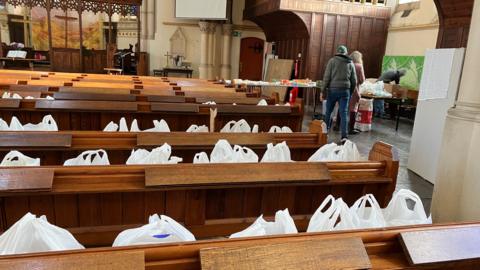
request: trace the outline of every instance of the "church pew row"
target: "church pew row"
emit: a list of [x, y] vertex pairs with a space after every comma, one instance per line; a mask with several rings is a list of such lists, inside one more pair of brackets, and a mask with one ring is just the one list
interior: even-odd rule
[[[145, 96], [181, 96], [189, 98], [205, 98], [206, 101], [215, 101], [215, 99], [231, 99], [229, 100], [253, 98], [258, 102], [251, 102], [246, 104], [257, 104], [260, 99], [257, 93], [245, 93], [232, 90], [228, 92], [212, 91], [206, 91], [202, 88], [192, 89], [185, 90], [178, 86], [172, 86], [165, 88], [157, 88], [148, 90], [144, 90], [141, 85], [135, 85], [129, 88], [120, 89], [116, 88], [110, 88], [95, 86], [81, 86], [69, 83], [68, 86], [60, 86], [50, 85], [46, 82], [39, 82], [41, 83], [29, 84], [0, 84], [0, 90], [16, 93], [22, 96], [27, 96], [26, 92], [31, 95], [41, 95], [41, 97], [50, 96], [54, 95], [58, 92], [66, 92], [80, 94], [125, 95], [136, 95], [138, 101], [145, 101]], [[270, 97], [261, 97], [268, 101]], [[273, 101], [268, 103], [273, 105]], [[230, 104], [234, 102], [229, 101]], [[237, 103], [238, 104], [245, 104], [243, 103]]]
[[289, 163], [227, 164], [184, 164], [153, 166], [113, 166], [8, 168], [0, 170], [5, 182], [0, 191], [0, 229], [5, 230], [28, 212], [46, 216], [50, 222], [70, 230], [81, 243], [90, 247], [111, 245], [115, 237], [120, 231], [146, 223], [149, 215], [156, 213], [165, 214], [183, 223], [200, 239], [228, 235], [246, 228], [260, 213], [270, 217], [279, 209], [288, 208], [295, 220], [300, 231], [305, 231], [309, 218], [329, 193], [342, 198], [350, 204], [363, 195], [369, 193], [374, 194], [382, 206], [386, 206], [395, 188], [399, 165], [395, 147], [382, 143], [376, 143], [370, 152], [369, 161], [316, 163], [301, 162]]
[[191, 124], [211, 126], [210, 122], [214, 117], [215, 130], [219, 131], [228, 121], [245, 119], [252, 125], [259, 124], [259, 131], [268, 131], [271, 126], [288, 126], [294, 131], [301, 131], [303, 117], [303, 113], [301, 104], [292, 107], [288, 106], [273, 106], [233, 105], [221, 104], [214, 106], [218, 112], [216, 116], [211, 115], [212, 106], [197, 104], [181, 104], [146, 102], [102, 101], [67, 100], [14, 100], [0, 99], [0, 118], [9, 122], [14, 115], [23, 123], [39, 123], [45, 115], [51, 114], [56, 121], [60, 130], [102, 130], [111, 121], [118, 122], [121, 117], [125, 117], [130, 124], [135, 117], [138, 121], [140, 129], [144, 130], [153, 127], [152, 121], [162, 119], [166, 120], [172, 131], [185, 131]]
[[30, 157], [41, 158], [41, 165], [62, 165], [65, 160], [76, 157], [83, 151], [97, 149], [103, 149], [107, 151], [111, 164], [124, 164], [130, 155], [132, 150], [140, 148], [149, 150], [167, 143], [172, 147], [172, 155], [182, 157], [184, 163], [192, 163], [195, 154], [203, 151], [210, 153], [219, 139], [226, 139], [233, 145], [240, 145], [248, 147], [255, 151], [260, 159], [265, 152], [267, 144], [271, 143], [276, 144], [285, 141], [290, 148], [292, 159], [296, 161], [305, 161], [318, 149], [327, 143], [327, 137], [321, 121], [313, 121], [310, 127], [310, 133], [244, 133], [240, 134], [224, 133], [189, 133], [183, 132], [161, 133], [120, 133], [81, 131], [37, 132], [0, 132], [0, 156], [4, 156], [13, 149], [18, 150]]
[[[175, 243], [115, 248], [90, 248], [83, 250], [54, 252], [18, 255], [0, 256], [0, 268], [8, 270], [30, 270], [34, 261], [37, 265], [50, 266], [52, 270], [57, 265], [68, 265], [67, 261], [78, 265], [79, 269], [87, 269], [94, 262], [103, 262], [112, 260], [111, 265], [120, 262], [120, 266], [131, 266], [127, 269], [164, 270], [198, 270], [202, 269], [201, 263], [205, 262], [201, 255], [208, 251], [217, 250], [224, 250], [266, 247], [273, 249], [279, 245], [292, 245], [303, 244], [307, 245], [313, 241], [340, 243], [344, 241], [360, 239], [363, 244], [359, 248], [365, 252], [372, 269], [393, 270], [428, 269], [441, 270], [465, 270], [478, 269], [480, 265], [479, 259], [452, 260], [450, 254], [442, 253], [441, 246], [427, 246], [431, 251], [444, 260], [422, 265], [412, 262], [408, 253], [422, 252], [426, 249], [421, 246], [409, 247], [408, 251], [403, 248], [402, 235], [409, 234], [426, 234], [433, 236], [452, 234], [460, 231], [466, 234], [471, 234], [480, 229], [480, 223], [462, 223], [460, 224], [443, 224], [410, 226], [393, 228], [315, 233], [301, 233], [293, 235], [282, 235], [250, 238], [205, 240], [187, 243]], [[289, 262], [296, 265], [302, 269], [338, 269], [335, 265], [344, 265], [348, 258], [343, 256], [332, 256], [331, 250], [323, 249], [313, 249], [308, 251], [309, 255], [323, 258], [330, 263], [330, 268], [323, 264], [316, 267], [309, 267], [304, 265], [305, 261]], [[279, 254], [273, 253], [268, 256], [259, 256], [256, 260], [267, 260], [273, 257], [285, 256], [289, 257], [288, 254]], [[454, 255], [470, 256], [474, 251], [463, 250]], [[243, 262], [253, 258], [239, 258], [235, 262]], [[426, 253], [424, 257], [431, 255]], [[229, 269], [226, 265], [222, 267]], [[221, 269], [221, 265], [217, 269]]]
[[57, 100], [79, 100], [102, 101], [127, 101], [150, 102], [175, 103], [197, 103], [201, 104], [212, 100], [218, 104], [232, 104], [234, 103], [242, 105], [257, 105], [261, 99], [265, 99], [269, 105], [275, 105], [276, 101], [274, 98], [265, 97], [261, 98], [253, 97], [243, 94], [238, 94], [234, 96], [219, 96], [208, 93], [200, 92], [189, 92], [169, 90], [165, 91], [157, 92], [153, 95], [140, 94], [138, 90], [123, 90], [113, 89], [91, 88], [57, 87], [53, 87], [33, 85], [5, 85], [0, 87], [0, 97], [4, 92], [14, 93], [24, 97], [30, 96], [36, 98], [44, 98], [49, 95]]

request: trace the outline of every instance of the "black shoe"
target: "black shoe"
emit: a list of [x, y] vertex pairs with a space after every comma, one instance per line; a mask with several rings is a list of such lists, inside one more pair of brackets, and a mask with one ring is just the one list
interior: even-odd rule
[[356, 135], [360, 133], [360, 131], [356, 130], [351, 130], [350, 132], [349, 130], [349, 135]]

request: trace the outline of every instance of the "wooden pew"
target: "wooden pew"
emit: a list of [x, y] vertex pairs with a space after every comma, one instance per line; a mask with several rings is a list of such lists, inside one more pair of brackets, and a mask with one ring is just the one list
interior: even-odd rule
[[210, 153], [217, 141], [221, 139], [226, 139], [233, 145], [241, 145], [253, 149], [261, 159], [265, 152], [267, 144], [272, 143], [276, 144], [285, 141], [291, 150], [292, 159], [296, 161], [306, 161], [314, 152], [327, 143], [327, 137], [322, 121], [315, 121], [311, 123], [310, 133], [275, 134], [271, 133], [235, 134], [227, 133], [187, 133], [183, 132], [161, 133], [122, 133], [79, 131], [39, 132], [0, 132], [0, 158], [13, 149], [20, 151], [28, 156], [40, 158], [42, 165], [62, 165], [65, 160], [76, 157], [83, 151], [97, 149], [103, 149], [107, 151], [111, 164], [124, 164], [134, 148], [152, 149], [167, 143], [172, 146], [172, 154], [183, 158], [185, 163], [191, 163], [195, 154], [203, 151]]
[[386, 205], [395, 189], [399, 163], [395, 148], [383, 143], [376, 143], [370, 152], [369, 161], [357, 162], [309, 163], [305, 162], [244, 164], [185, 164], [154, 166], [116, 166], [13, 168], [0, 170], [5, 183], [0, 191], [0, 217], [4, 218], [1, 229], [5, 230], [26, 213], [30, 212], [47, 216], [50, 222], [70, 230], [82, 244], [90, 247], [110, 245], [119, 231], [145, 224], [150, 214], [163, 213], [183, 223], [199, 238], [224, 236], [245, 229], [260, 213], [270, 217], [279, 209], [288, 208], [301, 231], [306, 229], [309, 218], [328, 194], [343, 198], [349, 205], [366, 193], [374, 194], [382, 206]]
[[[184, 131], [193, 124], [210, 126], [211, 115], [209, 109], [213, 106], [194, 104], [180, 104], [149, 102], [110, 101], [60, 100], [0, 100], [0, 117], [9, 123], [12, 116], [17, 116], [22, 123], [39, 123], [45, 115], [51, 114], [57, 122], [60, 130], [102, 130], [111, 121], [117, 122], [124, 116], [130, 124], [135, 117], [138, 121], [141, 130], [153, 127], [153, 120], [165, 119], [173, 131]], [[299, 106], [289, 107], [284, 106], [224, 105], [216, 105], [218, 113], [215, 119], [215, 130], [219, 131], [228, 121], [246, 119], [250, 124], [259, 124], [259, 131], [268, 131], [272, 125], [283, 126], [288, 126], [294, 131], [301, 131], [303, 116], [303, 108]]]
[[[480, 230], [480, 223], [465, 223], [463, 224], [448, 224], [426, 225], [381, 229], [316, 233], [302, 233], [294, 235], [284, 235], [237, 239], [219, 239], [198, 241], [189, 243], [174, 243], [155, 245], [137, 246], [117, 248], [94, 248], [83, 250], [4, 256], [0, 256], [0, 268], [5, 269], [25, 270], [30, 269], [28, 263], [50, 261], [54, 258], [60, 262], [67, 260], [77, 258], [75, 262], [78, 266], [88, 265], [89, 261], [78, 260], [78, 256], [112, 256], [116, 253], [140, 253], [144, 255], [144, 264], [138, 263], [147, 270], [163, 270], [167, 269], [186, 270], [201, 270], [201, 254], [209, 251], [227, 249], [227, 250], [277, 245], [292, 245], [314, 241], [329, 242], [333, 241], [337, 243], [351, 239], [361, 239], [372, 269], [397, 270], [417, 269], [452, 270], [465, 270], [478, 269], [480, 265], [478, 258], [452, 261], [450, 254], [441, 253], [442, 246], [428, 246], [429, 254], [436, 253], [446, 261], [422, 265], [416, 265], [410, 262], [409, 253], [402, 246], [401, 236], [408, 234], [418, 234], [443, 235], [460, 230], [467, 234]], [[329, 253], [329, 249], [312, 249], [312, 255], [321, 258]], [[332, 269], [336, 261], [345, 262], [346, 256], [338, 257], [330, 255], [324, 259], [330, 260]], [[460, 255], [470, 255], [467, 250], [460, 249]], [[411, 249], [412, 252], [424, 250], [421, 245], [416, 248]], [[325, 265], [317, 264], [318, 268], [305, 268], [308, 269], [321, 269]], [[270, 258], [285, 255], [272, 253]], [[268, 258], [260, 257], [261, 263]], [[238, 257], [238, 263], [243, 258]], [[43, 270], [51, 268], [39, 268]]]

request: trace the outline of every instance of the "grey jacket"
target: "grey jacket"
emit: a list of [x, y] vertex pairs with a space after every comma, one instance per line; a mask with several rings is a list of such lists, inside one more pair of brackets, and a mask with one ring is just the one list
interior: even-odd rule
[[350, 57], [344, 55], [338, 54], [331, 58], [328, 63], [324, 75], [323, 87], [324, 85], [324, 90], [331, 88], [337, 88], [350, 89], [351, 93], [356, 88], [357, 82], [355, 67]]

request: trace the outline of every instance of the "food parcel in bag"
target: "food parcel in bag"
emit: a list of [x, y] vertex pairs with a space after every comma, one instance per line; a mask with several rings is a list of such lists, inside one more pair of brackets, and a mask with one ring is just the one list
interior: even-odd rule
[[[141, 131], [138, 126], [138, 122], [135, 118], [132, 122], [129, 129], [125, 118], [121, 117], [119, 124], [116, 123], [112, 121], [105, 127], [103, 131], [106, 132], [141, 132]], [[159, 120], [161, 121], [155, 120], [153, 121], [154, 127], [150, 129], [144, 130], [144, 132], [170, 132], [170, 129], [168, 125], [165, 120]]]
[[[212, 151], [210, 157], [210, 163], [257, 163], [259, 159], [255, 152], [249, 148], [236, 145], [233, 148], [227, 140], [219, 140]], [[207, 153], [203, 152], [195, 155], [193, 163], [208, 163], [208, 158]]]
[[341, 198], [337, 199], [330, 195], [322, 202], [322, 203], [313, 215], [311, 219], [308, 227], [307, 232], [321, 232], [326, 231], [345, 230], [349, 230], [358, 228], [359, 222], [358, 218], [356, 215]]
[[150, 151], [144, 149], [132, 150], [132, 152], [126, 163], [128, 165], [142, 165], [165, 164], [177, 164], [183, 161], [183, 159], [175, 156], [171, 156], [172, 151], [171, 146], [166, 143], [160, 147], [154, 149]]
[[402, 189], [395, 193], [392, 198], [387, 207], [383, 211], [384, 216], [387, 226], [402, 226], [424, 224], [431, 224], [432, 222], [431, 217], [427, 217], [424, 208], [423, 204], [419, 196], [410, 190]]
[[29, 123], [24, 125], [23, 128], [24, 131], [58, 131], [58, 127], [57, 124], [54, 119], [51, 115], [46, 115], [43, 119], [41, 123], [37, 124], [33, 124]]
[[286, 142], [284, 140], [284, 142], [276, 144], [275, 146], [271, 143], [267, 144], [267, 149], [262, 159], [261, 158], [261, 162], [291, 162], [291, 155], [290, 150]]
[[95, 150], [85, 151], [75, 158], [71, 159], [68, 160], [64, 162], [64, 166], [91, 166], [91, 165], [95, 166], [110, 165], [109, 159], [107, 154], [105, 150], [99, 149], [101, 150]]
[[293, 131], [289, 128], [291, 127], [286, 126], [282, 127], [276, 126], [272, 126], [269, 131], [269, 133], [293, 133]]
[[0, 236], [0, 255], [7, 255], [42, 252], [83, 249], [85, 248], [75, 239], [71, 233], [64, 229], [53, 225], [48, 222], [45, 216], [38, 218], [35, 215], [28, 213], [24, 216]]
[[40, 159], [38, 158], [32, 158], [25, 155], [18, 151], [10, 151], [4, 158], [0, 164], [1, 167], [27, 167], [40, 166]]
[[367, 194], [356, 201], [351, 208], [354, 214], [356, 214], [359, 220], [358, 229], [377, 228], [381, 228], [387, 226], [380, 206], [375, 198], [372, 194]]
[[221, 130], [220, 132], [223, 133], [258, 133], [258, 125], [254, 125], [252, 129], [246, 120], [242, 119], [238, 121], [231, 121], [226, 124]]
[[357, 148], [356, 144], [348, 140], [342, 145], [338, 145], [334, 143], [328, 144], [323, 146], [318, 150], [309, 158], [308, 162], [327, 162], [350, 161], [360, 161], [361, 157]]
[[384, 82], [382, 81], [372, 82], [368, 80], [366, 80], [360, 87], [360, 93], [364, 95], [369, 95], [377, 97], [392, 97], [392, 94], [386, 91], [385, 90]]
[[258, 103], [257, 106], [268, 106], [268, 104], [266, 100], [265, 99], [261, 99]]
[[163, 243], [194, 241], [196, 240], [193, 234], [176, 221], [167, 216], [155, 214], [149, 217], [149, 224], [143, 226], [139, 228], [125, 230], [118, 235], [113, 244], [113, 247], [136, 245], [156, 244]]
[[299, 233], [295, 225], [294, 221], [290, 215], [288, 209], [276, 211], [274, 222], [268, 222], [261, 216], [250, 226], [244, 230], [240, 232], [232, 234], [230, 238], [252, 237], [257, 236], [275, 235], [288, 234], [294, 234]]
[[20, 95], [16, 93], [4, 92], [1, 98], [4, 99], [24, 99]]
[[209, 132], [209, 128], [205, 125], [200, 126], [196, 125], [192, 125], [185, 131], [188, 133], [207, 133]]

